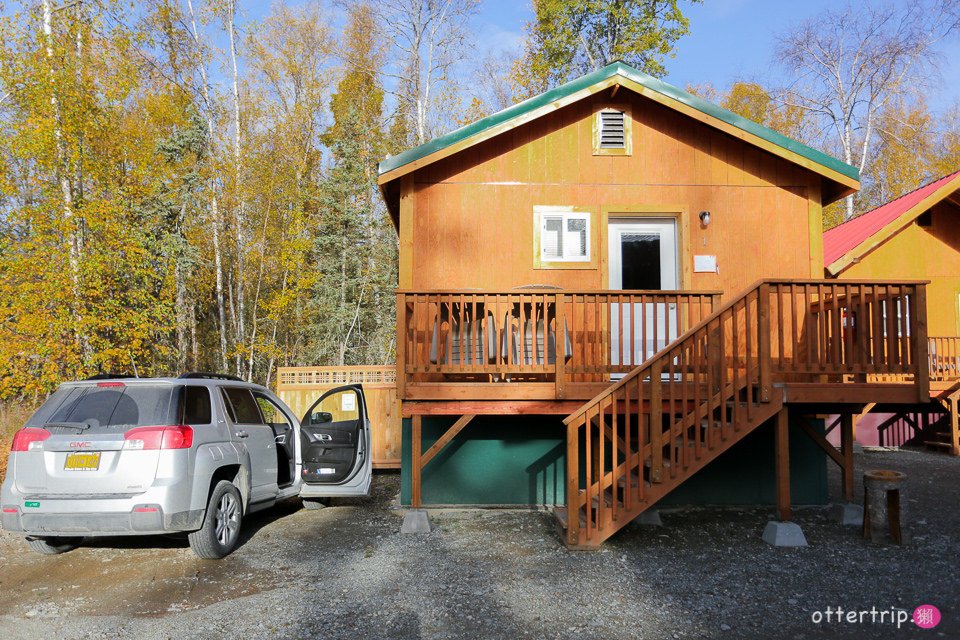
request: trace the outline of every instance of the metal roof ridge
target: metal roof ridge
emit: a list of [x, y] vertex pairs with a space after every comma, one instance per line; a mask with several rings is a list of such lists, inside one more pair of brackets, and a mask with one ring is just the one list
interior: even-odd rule
[[507, 122], [548, 104], [554, 100], [568, 96], [614, 76], [620, 76], [723, 122], [852, 179], [859, 181], [859, 169], [816, 149], [703, 99], [618, 60], [566, 83], [518, 103], [419, 145], [382, 160], [378, 165], [378, 174], [382, 175], [440, 151], [453, 144], [479, 134], [495, 126]]

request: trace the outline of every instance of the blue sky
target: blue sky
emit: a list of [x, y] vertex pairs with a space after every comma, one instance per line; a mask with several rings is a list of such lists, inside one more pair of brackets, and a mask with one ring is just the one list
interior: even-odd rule
[[[773, 56], [777, 36], [795, 24], [837, 4], [836, 0], [706, 0], [702, 4], [685, 7], [685, 14], [690, 18], [690, 33], [678, 42], [675, 58], [667, 61], [667, 81], [680, 87], [707, 82], [724, 89], [735, 80], [757, 78], [769, 83], [781, 77]], [[481, 46], [494, 51], [514, 46], [520, 41], [523, 26], [532, 16], [529, 2], [524, 0], [482, 0], [481, 13], [478, 20]], [[960, 63], [950, 61], [960, 61], [960, 36], [955, 36], [940, 50], [943, 57], [941, 68], [942, 80], [931, 88], [929, 103], [933, 109], [943, 108], [960, 98]], [[869, 3], [877, 0], [861, 0]]]

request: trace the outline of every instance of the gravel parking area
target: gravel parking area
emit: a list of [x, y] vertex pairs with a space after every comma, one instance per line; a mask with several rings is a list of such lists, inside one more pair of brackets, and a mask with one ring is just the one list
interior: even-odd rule
[[[8, 638], [481, 638], [802, 638], [833, 637], [927, 638], [960, 636], [958, 560], [960, 556], [960, 459], [919, 451], [858, 453], [857, 468], [890, 468], [910, 475], [906, 507], [912, 542], [906, 548], [878, 547], [861, 540], [858, 529], [840, 527], [819, 507], [795, 512], [811, 546], [799, 549], [775, 549], [760, 541], [760, 534], [773, 509], [689, 509], [662, 513], [664, 528], [630, 525], [595, 553], [569, 552], [560, 545], [550, 514], [535, 511], [449, 510], [433, 512], [434, 533], [421, 536], [399, 535], [402, 511], [395, 509], [399, 475], [377, 475], [371, 498], [338, 502], [322, 511], [304, 511], [296, 501], [248, 518], [243, 546], [224, 561], [197, 560], [183, 540], [127, 538], [94, 542], [60, 557], [30, 555], [19, 537], [0, 533], [0, 637]], [[923, 602], [937, 605], [945, 617], [935, 630], [883, 624], [812, 623], [813, 612], [839, 606], [847, 610], [912, 610]], [[831, 489], [839, 491], [839, 475], [831, 468]]]

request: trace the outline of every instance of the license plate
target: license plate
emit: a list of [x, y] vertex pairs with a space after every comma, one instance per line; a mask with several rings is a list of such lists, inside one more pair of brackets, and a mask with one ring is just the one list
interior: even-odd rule
[[74, 452], [67, 455], [64, 467], [65, 470], [84, 471], [96, 471], [99, 467], [101, 452]]

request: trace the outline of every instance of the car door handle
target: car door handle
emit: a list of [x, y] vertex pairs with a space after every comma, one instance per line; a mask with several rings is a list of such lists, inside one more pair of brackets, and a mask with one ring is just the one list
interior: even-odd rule
[[320, 433], [321, 434], [316, 434], [317, 438], [321, 441], [326, 442], [332, 441], [334, 437], [330, 434]]
[[275, 438], [275, 442], [282, 445], [286, 444], [286, 435], [282, 434], [281, 435], [277, 435]]
[[243, 431], [237, 431], [235, 435], [239, 438], [247, 438], [248, 436], [247, 432]]

